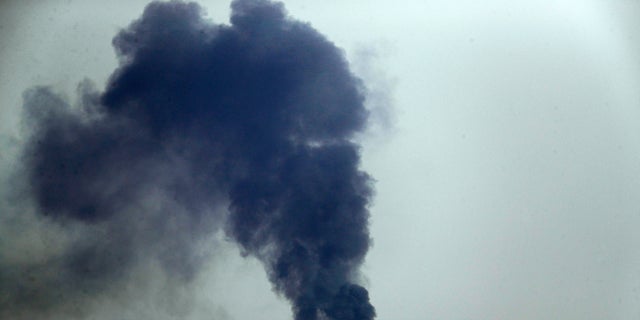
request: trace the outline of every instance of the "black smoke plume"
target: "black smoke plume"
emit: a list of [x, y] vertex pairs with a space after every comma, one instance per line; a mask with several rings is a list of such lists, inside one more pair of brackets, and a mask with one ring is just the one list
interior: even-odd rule
[[82, 84], [79, 103], [74, 107], [47, 88], [33, 88], [25, 94], [25, 124], [31, 132], [23, 156], [28, 188], [36, 204], [36, 211], [62, 229], [84, 228], [91, 231], [61, 255], [31, 267], [37, 275], [39, 270], [54, 267], [57, 273], [32, 286], [27, 272], [0, 268], [0, 315], [16, 314], [29, 307], [45, 311], [63, 300], [105, 292], [143, 260], [157, 260], [170, 278], [186, 282], [192, 279], [202, 258], [193, 246], [219, 227], [222, 220], [224, 231], [241, 246], [243, 253], [261, 259], [275, 290], [291, 301], [295, 320], [323, 319], [373, 319], [376, 314], [365, 289], [358, 284], [358, 270], [370, 245], [367, 207], [372, 193], [370, 176], [359, 170], [359, 147], [351, 138], [365, 126], [367, 115], [361, 82], [350, 72], [342, 52], [309, 25], [289, 18], [281, 4], [263, 0], [237, 0], [232, 3], [231, 25], [218, 25], [204, 19], [199, 5], [174, 1], [148, 4], [142, 17], [117, 35], [113, 41], [120, 63], [102, 93]]

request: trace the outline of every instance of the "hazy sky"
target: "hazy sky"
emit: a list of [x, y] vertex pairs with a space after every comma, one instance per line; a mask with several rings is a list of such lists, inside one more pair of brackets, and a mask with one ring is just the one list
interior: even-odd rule
[[[371, 227], [374, 244], [363, 269], [379, 319], [443, 319], [452, 320], [515, 319], [634, 319], [640, 317], [640, 214], [640, 3], [632, 1], [561, 0], [538, 3], [531, 1], [381, 1], [293, 0], [284, 2], [292, 17], [308, 22], [344, 50], [354, 70], [369, 86], [373, 126], [362, 138], [364, 168], [377, 180]], [[65, 1], [5, 1], [0, 4], [0, 158], [3, 192], [11, 188], [8, 181], [21, 140], [19, 128], [22, 91], [34, 85], [50, 85], [73, 100], [78, 81], [89, 77], [101, 88], [117, 63], [110, 40], [118, 30], [140, 15], [147, 1]], [[218, 256], [202, 274], [197, 286], [201, 313], [224, 319], [289, 319], [289, 304], [273, 295], [259, 263], [252, 258], [241, 258], [232, 243], [225, 243]], [[200, 1], [215, 22], [228, 22], [229, 1]], [[134, 317], [144, 304], [117, 313], [123, 317]], [[119, 306], [117, 301], [99, 311], [104, 319]]]

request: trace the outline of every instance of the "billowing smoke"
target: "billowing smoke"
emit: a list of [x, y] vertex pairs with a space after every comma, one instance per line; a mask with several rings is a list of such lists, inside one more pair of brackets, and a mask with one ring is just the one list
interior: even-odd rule
[[149, 4], [141, 17], [113, 39], [120, 63], [102, 93], [86, 82], [80, 86], [78, 103], [73, 105], [46, 88], [34, 88], [25, 93], [25, 125], [31, 135], [22, 155], [28, 195], [35, 203], [34, 210], [48, 225], [70, 234], [61, 253], [25, 265], [0, 263], [0, 318], [34, 317], [87, 296], [105, 295], [127, 281], [130, 271], [152, 260], [175, 283], [188, 283], [207, 257], [198, 249], [211, 233], [221, 228], [243, 249], [243, 254], [255, 256], [262, 261], [275, 290], [291, 302], [295, 319], [373, 319], [376, 314], [365, 289], [358, 284], [358, 270], [370, 245], [367, 207], [372, 193], [370, 176], [359, 170], [359, 149], [352, 136], [363, 129], [367, 118], [361, 84], [351, 73], [341, 51], [309, 25], [289, 18], [281, 4], [263, 0], [238, 0], [232, 3], [231, 25], [217, 25], [203, 18], [200, 6], [192, 3], [170, 2]]

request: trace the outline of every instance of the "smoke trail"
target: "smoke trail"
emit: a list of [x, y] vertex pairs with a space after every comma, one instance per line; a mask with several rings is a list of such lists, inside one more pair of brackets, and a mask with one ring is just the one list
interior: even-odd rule
[[[275, 289], [292, 302], [295, 319], [373, 319], [376, 314], [365, 289], [357, 284], [358, 270], [370, 245], [367, 207], [371, 194], [371, 178], [359, 169], [359, 148], [350, 138], [364, 127], [367, 116], [360, 82], [351, 73], [341, 51], [309, 25], [289, 18], [281, 4], [263, 0], [237, 0], [232, 3], [231, 25], [217, 25], [203, 19], [200, 7], [192, 3], [173, 2], [149, 4], [141, 18], [117, 35], [113, 41], [120, 63], [102, 94], [83, 84], [79, 106], [74, 108], [44, 87], [33, 89], [25, 94], [26, 122], [33, 132], [23, 155], [30, 188], [39, 212], [63, 228], [81, 226], [92, 231], [53, 260], [61, 275], [49, 277], [44, 287], [65, 284], [55, 290], [27, 290], [21, 281], [0, 282], [3, 294], [0, 305], [16, 312], [35, 297], [44, 311], [64, 292], [103, 292], [141, 261], [157, 260], [170, 277], [187, 282], [198, 269], [199, 258], [193, 245], [218, 228], [221, 211], [228, 211], [223, 229], [239, 243], [245, 253], [260, 258]], [[0, 279], [12, 276], [2, 269]], [[227, 205], [229, 210], [218, 210], [221, 205]]]

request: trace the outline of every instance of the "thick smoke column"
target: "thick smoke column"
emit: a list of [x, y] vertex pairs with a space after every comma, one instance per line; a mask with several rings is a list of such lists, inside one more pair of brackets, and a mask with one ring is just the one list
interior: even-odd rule
[[[264, 264], [274, 288], [292, 302], [295, 319], [374, 319], [375, 313], [365, 289], [357, 284], [358, 270], [370, 245], [367, 206], [371, 196], [370, 177], [359, 169], [359, 149], [350, 138], [364, 126], [367, 118], [360, 82], [351, 73], [341, 51], [308, 25], [288, 18], [282, 4], [261, 0], [239, 0], [232, 3], [231, 25], [215, 25], [203, 19], [200, 6], [180, 2], [152, 3], [147, 7], [142, 18], [118, 34], [113, 41], [121, 66], [112, 74], [105, 92], [98, 93], [85, 86], [79, 108], [73, 108], [46, 89], [34, 89], [26, 94], [27, 122], [33, 132], [24, 156], [30, 185], [40, 213], [64, 227], [81, 224], [102, 232], [103, 236], [76, 246], [56, 262], [65, 275], [50, 284], [64, 283], [68, 290], [101, 291], [108, 287], [108, 279], [116, 279], [126, 273], [128, 267], [145, 258], [157, 259], [170, 276], [187, 282], [197, 269], [199, 259], [191, 245], [216, 228], [221, 204], [229, 207], [224, 231], [240, 244], [245, 254], [257, 256]], [[54, 298], [0, 284], [0, 289], [15, 292], [0, 302], [1, 307], [35, 297], [51, 302]]]

